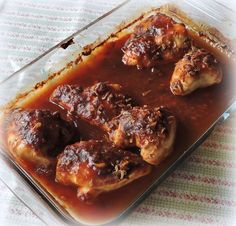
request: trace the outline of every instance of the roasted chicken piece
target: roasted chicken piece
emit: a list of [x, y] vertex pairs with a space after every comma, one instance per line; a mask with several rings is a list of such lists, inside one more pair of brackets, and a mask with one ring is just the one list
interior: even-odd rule
[[48, 110], [27, 110], [17, 109], [10, 113], [10, 120], [7, 126], [7, 141], [9, 149], [13, 156], [20, 159], [26, 159], [31, 162], [32, 162], [38, 166], [48, 166], [53, 163], [56, 155], [71, 141], [75, 132], [73, 127], [70, 123], [66, 121], [61, 118], [58, 112], [53, 112], [53, 113]]
[[175, 117], [168, 112], [164, 107], [156, 108], [152, 109], [147, 107], [135, 107], [130, 110], [123, 110], [120, 115], [112, 120], [110, 124], [110, 138], [116, 146], [123, 148], [131, 147], [135, 146], [140, 148], [140, 153], [143, 159], [147, 162], [153, 165], [157, 165], [169, 155], [172, 150], [176, 132], [176, 121]]
[[92, 124], [104, 129], [109, 121], [120, 113], [122, 109], [127, 109], [131, 108], [132, 99], [126, 96], [121, 93], [121, 86], [117, 84], [110, 84], [101, 82], [89, 87], [83, 89], [82, 87], [75, 85], [62, 85], [56, 88], [50, 98], [51, 102], [52, 102], [62, 107], [68, 111], [70, 115], [80, 118], [87, 121]]
[[174, 62], [178, 61], [188, 50], [191, 44], [185, 27], [183, 24], [177, 23], [169, 17], [160, 13], [158, 13], [149, 17], [134, 28], [134, 32], [131, 36], [127, 41], [122, 49], [124, 53], [122, 60], [124, 64], [129, 65], [135, 65], [139, 68], [147, 68], [155, 66], [159, 64]]
[[78, 186], [78, 197], [82, 199], [90, 199], [95, 197], [101, 193], [117, 189], [149, 173], [151, 169], [150, 165], [146, 164], [139, 155], [115, 147], [111, 144], [104, 142], [106, 141], [91, 140], [87, 141], [81, 141], [71, 145], [68, 145], [62, 153], [58, 157], [56, 172], [56, 181], [65, 185], [73, 185]]
[[175, 69], [172, 76], [170, 84], [170, 89], [174, 95], [186, 95], [190, 93], [199, 88], [207, 87], [216, 84], [220, 83], [222, 79], [222, 72], [221, 67], [219, 63], [212, 54], [203, 49], [194, 48], [189, 52], [176, 64]]

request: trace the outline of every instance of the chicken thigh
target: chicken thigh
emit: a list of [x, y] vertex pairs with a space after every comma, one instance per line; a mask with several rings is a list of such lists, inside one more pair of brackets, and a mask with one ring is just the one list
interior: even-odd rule
[[111, 144], [104, 142], [106, 141], [91, 140], [87, 141], [81, 141], [66, 147], [64, 151], [59, 155], [56, 170], [56, 181], [65, 185], [73, 185], [78, 186], [78, 197], [82, 199], [90, 199], [95, 197], [102, 192], [106, 192], [117, 189], [149, 173], [151, 169], [150, 165], [144, 162], [140, 156], [131, 152], [120, 149], [115, 147]]
[[47, 110], [22, 110], [18, 109], [13, 111], [10, 115], [10, 119], [9, 123], [7, 127], [7, 141], [9, 149], [13, 156], [17, 157], [15, 158], [25, 159], [37, 165], [48, 166], [54, 161], [56, 155], [71, 141], [74, 134], [74, 128], [69, 122], [62, 120], [58, 112], [51, 112]]
[[135, 107], [130, 110], [123, 110], [120, 115], [112, 120], [110, 124], [110, 138], [116, 146], [124, 148], [137, 146], [136, 147], [140, 148], [140, 153], [143, 159], [147, 162], [153, 165], [157, 165], [163, 160], [170, 154], [172, 150], [176, 132], [176, 121], [174, 116], [170, 114], [167, 110], [162, 107], [158, 108], [139, 107]]
[[120, 113], [122, 109], [127, 109], [131, 108], [132, 99], [128, 97], [121, 93], [121, 86], [117, 84], [111, 84], [100, 82], [92, 86], [88, 87], [84, 89], [82, 87], [74, 85], [64, 85], [57, 87], [53, 93], [50, 98], [51, 102], [52, 102], [68, 110], [69, 114], [73, 116], [78, 117], [86, 121], [103, 129], [106, 128], [107, 123], [115, 116], [116, 116]]
[[124, 53], [122, 60], [124, 64], [129, 65], [135, 65], [139, 68], [147, 68], [155, 66], [159, 64], [174, 62], [178, 61], [190, 47], [190, 40], [188, 36], [187, 31], [184, 25], [176, 22], [169, 17], [160, 13], [158, 13], [149, 17], [134, 28], [134, 32], [131, 36], [127, 41], [122, 49]]
[[221, 67], [219, 63], [212, 54], [203, 49], [194, 48], [184, 56], [176, 65], [171, 79], [170, 86], [171, 91], [175, 95], [186, 95], [192, 92], [197, 89], [210, 86], [216, 84], [220, 83], [222, 79], [222, 72]]

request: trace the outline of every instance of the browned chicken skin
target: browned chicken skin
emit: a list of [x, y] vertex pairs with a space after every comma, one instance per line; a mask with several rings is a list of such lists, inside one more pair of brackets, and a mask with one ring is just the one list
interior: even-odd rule
[[125, 148], [135, 146], [140, 148], [140, 152], [143, 159], [147, 162], [154, 165], [158, 164], [168, 156], [172, 150], [176, 132], [176, 122], [175, 117], [163, 108], [157, 108], [153, 109], [146, 107], [135, 107], [130, 110], [126, 110], [122, 111], [120, 115], [112, 120], [110, 124], [110, 138], [114, 143], [117, 146]]
[[7, 138], [8, 146], [10, 151], [16, 158], [25, 159], [38, 165], [47, 166], [51, 164], [55, 156], [71, 141], [74, 134], [74, 129], [71, 124], [63, 120], [60, 116], [58, 112], [53, 113], [47, 110], [23, 110], [17, 109], [12, 112], [10, 116], [10, 121], [7, 128]]
[[131, 108], [132, 99], [124, 95], [120, 92], [121, 88], [119, 84], [111, 84], [100, 82], [92, 86], [88, 87], [84, 89], [82, 87], [74, 85], [64, 85], [57, 87], [51, 96], [50, 99], [52, 102], [68, 110], [70, 115], [80, 118], [87, 121], [91, 124], [95, 125], [101, 128], [106, 128], [107, 123], [115, 116], [116, 116], [120, 113], [122, 109], [127, 109]]
[[155, 66], [159, 64], [174, 62], [178, 61], [190, 47], [190, 40], [188, 37], [187, 31], [184, 25], [177, 23], [169, 17], [160, 13], [158, 13], [149, 17], [145, 20], [135, 27], [134, 32], [131, 36], [127, 41], [123, 49], [124, 54], [122, 60], [124, 64], [129, 65], [135, 65], [139, 68], [146, 68]]
[[100, 193], [117, 189], [149, 173], [151, 169], [149, 165], [145, 163], [139, 155], [114, 147], [110, 144], [103, 141], [89, 140], [91, 141], [83, 141], [67, 146], [63, 152], [59, 155], [56, 170], [56, 180], [61, 183], [67, 185], [73, 185], [78, 186], [78, 197], [84, 199], [96, 196]]
[[222, 79], [222, 71], [220, 65], [213, 55], [203, 49], [194, 48], [189, 52], [176, 64], [175, 69], [172, 76], [170, 84], [170, 89], [174, 95], [186, 95], [190, 93], [199, 88], [207, 87], [216, 84], [220, 83]]

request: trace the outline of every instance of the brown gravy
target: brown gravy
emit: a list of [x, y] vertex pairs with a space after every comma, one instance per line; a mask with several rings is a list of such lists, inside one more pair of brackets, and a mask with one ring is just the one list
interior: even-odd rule
[[[127, 94], [134, 98], [139, 105], [159, 106], [164, 105], [171, 109], [178, 119], [178, 126], [176, 139], [173, 153], [161, 164], [153, 169], [151, 174], [115, 191], [109, 192], [101, 195], [92, 203], [87, 203], [79, 200], [76, 196], [76, 187], [64, 186], [55, 181], [54, 170], [51, 172], [44, 172], [35, 168], [27, 162], [22, 163], [27, 172], [31, 175], [45, 188], [58, 199], [63, 200], [66, 206], [73, 210], [78, 216], [83, 221], [98, 223], [106, 222], [119, 215], [159, 177], [189, 146], [195, 142], [226, 109], [232, 102], [234, 97], [234, 93], [232, 85], [234, 83], [233, 78], [230, 74], [230, 70], [228, 65], [224, 59], [219, 59], [222, 63], [224, 71], [224, 77], [221, 84], [207, 88], [198, 90], [187, 96], [183, 97], [173, 95], [169, 88], [170, 77], [175, 64], [164, 65], [153, 71], [149, 69], [139, 70], [135, 67], [125, 66], [121, 61], [122, 53], [121, 48], [128, 37], [124, 37], [114, 41], [107, 42], [95, 53], [88, 62], [82, 63], [74, 70], [68, 73], [60, 83], [71, 84], [79, 84], [84, 87], [94, 84], [97, 81], [106, 81], [121, 84]], [[34, 97], [23, 107], [32, 109], [39, 108], [39, 109], [46, 108], [54, 111], [57, 110], [64, 114], [63, 110], [52, 104], [48, 100], [51, 93], [58, 84], [53, 84], [44, 93]], [[98, 129], [91, 126], [84, 122], [79, 122], [79, 130], [83, 139], [99, 139], [105, 135]], [[194, 39], [196, 43], [203, 45], [195, 35]], [[209, 48], [205, 43], [203, 48]]]

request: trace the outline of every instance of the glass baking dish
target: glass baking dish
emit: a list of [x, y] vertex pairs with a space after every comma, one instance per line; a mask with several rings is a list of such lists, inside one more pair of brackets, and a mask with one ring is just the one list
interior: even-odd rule
[[[63, 72], [64, 68], [73, 68], [74, 64], [79, 65], [81, 57], [85, 57], [95, 48], [109, 38], [115, 36], [116, 33], [126, 28], [128, 30], [132, 27], [131, 23], [141, 16], [146, 16], [149, 12], [155, 8], [162, 7], [161, 10], [174, 18], [183, 22], [192, 30], [200, 33], [210, 41], [215, 48], [218, 48], [231, 59], [233, 60], [234, 56], [234, 51], [230, 41], [236, 38], [236, 32], [233, 28], [236, 23], [234, 19], [234, 12], [212, 0], [207, 1], [199, 0], [195, 1], [191, 0], [179, 1], [164, 0], [154, 1], [131, 0], [125, 2], [119, 6], [77, 32], [48, 51], [0, 83], [0, 97], [1, 117], [6, 106], [17, 105], [21, 100], [20, 98], [26, 93], [30, 95], [34, 94], [34, 91], [43, 81], [49, 83], [60, 77]], [[82, 225], [82, 224], [97, 225], [107, 224], [121, 219], [143, 200], [158, 185], [189, 155], [205, 140], [217, 124], [225, 120], [236, 107], [235, 96], [233, 96], [223, 111], [205, 131], [199, 136], [197, 140], [186, 149], [169, 160], [165, 166], [160, 169], [160, 173], [137, 193], [136, 197], [129, 201], [119, 212], [103, 221], [94, 219], [90, 221], [82, 218], [75, 218], [64, 208], [33, 178], [7, 153], [2, 141], [1, 144], [0, 161], [2, 166], [0, 170], [0, 176], [2, 180], [9, 188], [15, 194], [44, 222], [49, 225], [63, 224], [67, 225], [68, 223]], [[19, 97], [16, 102], [15, 96]]]

